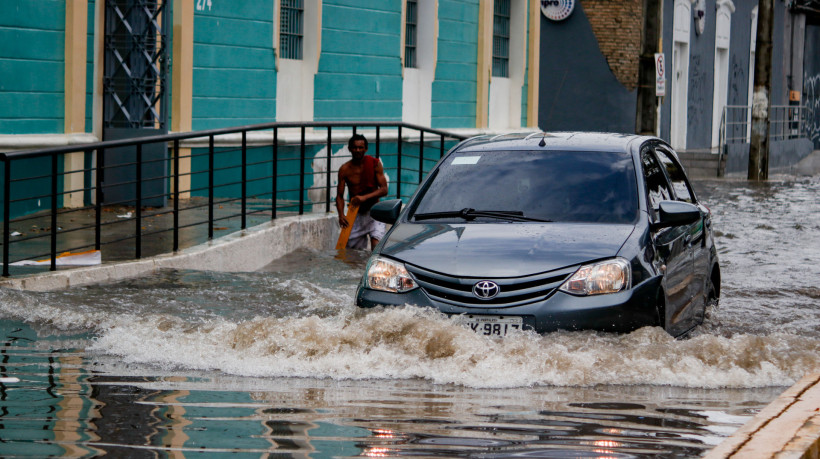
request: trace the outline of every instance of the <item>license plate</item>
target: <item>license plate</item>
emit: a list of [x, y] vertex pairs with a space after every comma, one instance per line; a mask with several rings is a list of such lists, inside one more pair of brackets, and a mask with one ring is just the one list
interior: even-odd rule
[[521, 330], [523, 323], [523, 318], [516, 316], [503, 316], [481, 315], [460, 315], [459, 322], [466, 325], [478, 334], [488, 336], [504, 336], [513, 330]]

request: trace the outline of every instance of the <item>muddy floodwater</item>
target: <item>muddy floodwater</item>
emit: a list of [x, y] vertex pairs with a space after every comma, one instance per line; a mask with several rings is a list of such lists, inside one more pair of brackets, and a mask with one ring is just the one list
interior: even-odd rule
[[367, 255], [349, 252], [343, 260], [330, 253], [298, 251], [258, 272], [165, 271], [155, 276], [53, 293], [0, 292], [0, 456], [137, 457], [379, 457], [402, 456], [447, 457], [699, 457], [719, 443], [804, 374], [820, 370], [820, 177], [751, 184], [744, 181], [697, 181], [695, 190], [713, 212], [723, 279], [720, 306], [708, 311], [706, 322], [685, 339], [675, 340], [658, 328], [644, 328], [629, 334], [562, 332], [541, 335], [519, 331], [501, 340], [483, 337], [433, 311], [411, 307], [359, 311], [352, 303]]

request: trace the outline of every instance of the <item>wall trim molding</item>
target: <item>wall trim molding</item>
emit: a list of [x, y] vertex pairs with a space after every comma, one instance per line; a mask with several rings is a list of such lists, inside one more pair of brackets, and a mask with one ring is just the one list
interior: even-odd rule
[[[0, 135], [0, 152], [11, 152], [95, 143], [102, 141], [92, 133], [79, 133], [77, 134], [44, 134]], [[541, 132], [539, 128], [521, 128], [507, 129], [471, 128], [448, 128], [445, 132], [467, 137], [489, 134], [532, 133]], [[288, 146], [299, 145], [301, 141], [300, 128], [280, 128], [278, 134], [278, 144]], [[246, 146], [255, 146], [272, 145], [273, 141], [272, 131], [247, 132]], [[214, 136], [214, 147], [232, 147], [241, 146], [241, 133]], [[317, 145], [327, 143], [327, 131], [323, 129], [306, 129], [305, 139], [307, 144]], [[180, 141], [180, 148], [208, 148], [208, 137], [199, 137]], [[331, 140], [334, 144], [347, 142], [352, 131], [337, 130], [332, 133]], [[383, 129], [380, 133], [380, 141], [394, 141], [398, 139], [397, 131]], [[419, 138], [418, 131], [403, 127], [402, 136], [403, 141], [412, 141]], [[370, 143], [375, 142], [375, 129], [357, 129], [358, 133], [365, 135]], [[424, 136], [427, 141], [437, 136], [428, 133]]]
[[10, 152], [37, 149], [48, 148], [99, 142], [100, 140], [96, 135], [89, 133], [71, 133], [69, 134], [31, 134], [9, 135], [0, 135], [0, 151], [5, 153]]

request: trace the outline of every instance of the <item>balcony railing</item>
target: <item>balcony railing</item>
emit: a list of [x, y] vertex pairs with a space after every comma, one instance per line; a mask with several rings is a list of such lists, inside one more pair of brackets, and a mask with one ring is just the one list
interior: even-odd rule
[[[302, 215], [306, 210], [330, 212], [335, 193], [333, 181], [339, 166], [346, 158], [338, 155], [352, 133], [363, 133], [371, 143], [368, 153], [381, 159], [389, 179], [389, 195], [404, 199], [411, 195], [424, 176], [445, 152], [465, 136], [406, 123], [388, 122], [282, 122], [137, 138], [0, 154], [2, 169], [3, 205], [2, 275], [8, 277], [12, 262], [50, 258], [49, 270], [56, 270], [58, 254], [110, 247], [115, 251], [132, 250], [133, 260], [144, 257], [143, 240], [171, 235], [168, 250], [179, 251], [181, 233], [196, 227], [209, 240], [213, 239], [218, 222], [232, 221], [238, 230], [247, 228], [249, 216]], [[70, 167], [69, 154], [81, 158], [83, 167]], [[112, 152], [117, 152], [119, 161], [106, 163]], [[159, 146], [162, 155], [145, 154]], [[147, 222], [163, 221], [161, 225], [148, 226]], [[83, 185], [70, 187], [65, 184], [79, 182]]]

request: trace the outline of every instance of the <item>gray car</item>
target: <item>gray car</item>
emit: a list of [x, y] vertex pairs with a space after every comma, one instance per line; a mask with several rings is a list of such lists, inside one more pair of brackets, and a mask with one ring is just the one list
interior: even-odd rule
[[712, 232], [710, 211], [699, 202], [673, 149], [659, 138], [630, 135], [568, 132], [475, 137], [458, 144], [439, 161], [404, 208], [400, 200], [382, 201], [371, 209], [372, 217], [394, 225], [373, 252], [355, 298], [360, 307], [403, 305], [427, 306], [457, 317], [478, 333], [500, 337], [514, 329], [531, 329], [541, 333], [562, 329], [577, 330], [629, 331], [644, 326], [660, 326], [677, 337], [703, 321], [706, 306], [719, 299], [720, 270]]

